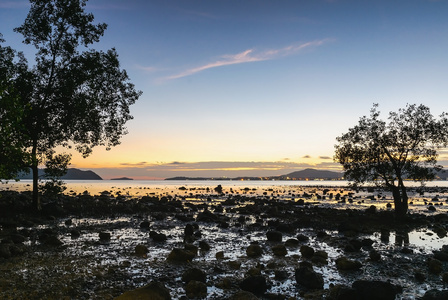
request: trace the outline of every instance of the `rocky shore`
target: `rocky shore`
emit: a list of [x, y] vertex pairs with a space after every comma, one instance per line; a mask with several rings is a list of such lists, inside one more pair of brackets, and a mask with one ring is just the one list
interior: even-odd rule
[[[360, 190], [321, 188], [275, 191], [225, 190], [219, 189], [201, 191], [180, 189], [171, 195], [132, 197], [118, 196], [106, 191], [98, 195], [91, 195], [87, 192], [43, 200], [43, 209], [38, 215], [29, 210], [30, 194], [26, 192], [1, 191], [0, 203], [0, 299], [115, 299], [239, 299], [448, 299], [448, 242], [447, 238], [448, 214], [442, 209], [447, 199], [447, 191], [441, 190], [415, 193], [420, 197], [411, 200], [417, 204], [421, 201], [424, 210], [411, 211], [406, 217], [397, 219], [393, 211], [383, 204], [390, 201], [386, 192], [379, 190]], [[349, 205], [359, 203], [357, 208]]]

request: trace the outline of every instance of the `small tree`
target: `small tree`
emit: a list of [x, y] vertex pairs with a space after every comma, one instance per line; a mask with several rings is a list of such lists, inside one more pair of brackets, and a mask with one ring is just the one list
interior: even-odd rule
[[448, 146], [448, 121], [447, 116], [444, 112], [438, 120], [433, 117], [428, 107], [421, 105], [409, 105], [397, 112], [390, 112], [388, 122], [379, 119], [380, 113], [377, 109], [379, 105], [375, 104], [371, 110], [370, 117], [361, 117], [357, 126], [350, 128], [348, 132], [337, 138], [338, 144], [334, 147], [336, 148], [334, 160], [342, 164], [346, 179], [359, 184], [370, 182], [386, 187], [392, 192], [393, 196], [396, 214], [402, 216], [406, 214], [408, 209], [408, 197], [404, 180], [425, 181], [434, 179], [436, 171], [442, 170], [442, 166], [437, 165], [438, 149]]
[[21, 118], [22, 127], [19, 138], [21, 148], [30, 157], [28, 167], [32, 169], [33, 181], [33, 203], [36, 208], [40, 210], [40, 201], [38, 195], [38, 166], [45, 164], [52, 166], [51, 176], [59, 174], [53, 170], [58, 164], [63, 170], [68, 164], [67, 157], [55, 155], [54, 148], [58, 146], [69, 147], [73, 146], [85, 157], [91, 153], [94, 146], [103, 145], [107, 149], [118, 144], [122, 135], [126, 133], [125, 123], [132, 118], [129, 108], [141, 95], [130, 82], [126, 71], [121, 69], [116, 50], [98, 51], [90, 49], [91, 44], [98, 42], [106, 29], [106, 24], [93, 24], [94, 16], [83, 11], [87, 0], [30, 0], [31, 8], [22, 26], [14, 30], [23, 35], [25, 44], [32, 44], [36, 49], [35, 65], [29, 68], [26, 59], [21, 60], [21, 66], [14, 75], [14, 86], [20, 102], [19, 107], [27, 107]]

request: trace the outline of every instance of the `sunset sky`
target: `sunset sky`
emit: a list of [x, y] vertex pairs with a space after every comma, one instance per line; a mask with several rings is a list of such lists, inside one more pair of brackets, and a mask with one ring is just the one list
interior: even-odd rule
[[[134, 119], [127, 124], [129, 134], [122, 138], [122, 144], [109, 151], [97, 148], [87, 160], [74, 153], [71, 167], [95, 171], [104, 178], [127, 176], [138, 179], [150, 179], [177, 176], [267, 176], [284, 174], [309, 167], [338, 171], [339, 166], [333, 162], [335, 139], [357, 123], [361, 116], [368, 115], [373, 103], [377, 103], [384, 116], [410, 103], [426, 104], [435, 116], [448, 110], [448, 0], [422, 0], [385, 1], [335, 0], [248, 1], [218, 0], [199, 1], [181, 0], [89, 0], [85, 9], [95, 15], [95, 22], [106, 22], [109, 26], [102, 40], [92, 47], [99, 49], [117, 48], [122, 66], [138, 89], [143, 91], [142, 97], [131, 109]], [[22, 36], [12, 30], [21, 25], [29, 9], [29, 1], [13, 0], [0, 0], [0, 32], [8, 45], [25, 52], [29, 60], [33, 62], [32, 47], [21, 44]], [[441, 152], [440, 162], [448, 167], [448, 152]]]

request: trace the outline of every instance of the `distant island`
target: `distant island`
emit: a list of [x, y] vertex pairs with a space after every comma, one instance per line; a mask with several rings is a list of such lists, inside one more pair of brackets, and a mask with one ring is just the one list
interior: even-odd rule
[[[99, 175], [94, 172], [89, 170], [85, 171], [74, 168], [69, 168], [64, 176], [61, 177], [61, 179], [66, 180], [102, 180], [102, 179]], [[32, 176], [31, 171], [27, 173], [20, 173], [17, 179], [32, 179]], [[45, 179], [45, 173], [43, 169], [39, 169], [38, 171], [39, 173], [39, 177], [43, 179]]]
[[123, 177], [119, 177], [121, 178], [112, 178], [109, 180], [133, 180], [133, 178]]
[[216, 177], [212, 178], [206, 177], [177, 177], [167, 178], [164, 180], [227, 180], [231, 181], [246, 180], [343, 180], [343, 173], [339, 172], [330, 171], [324, 170], [318, 170], [309, 168], [304, 170], [293, 172], [285, 175], [264, 177], [237, 177], [233, 178], [221, 177]]

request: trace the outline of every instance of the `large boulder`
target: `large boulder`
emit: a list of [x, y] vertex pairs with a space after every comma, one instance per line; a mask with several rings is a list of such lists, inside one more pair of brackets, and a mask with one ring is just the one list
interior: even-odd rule
[[267, 286], [266, 279], [262, 276], [250, 276], [242, 281], [240, 284], [240, 288], [245, 291], [251, 292], [255, 295], [260, 296], [265, 293], [268, 287]]
[[378, 281], [359, 280], [352, 283], [352, 288], [355, 289], [359, 299], [368, 300], [375, 300], [379, 299], [384, 300], [394, 300], [397, 294], [402, 292], [402, 287], [391, 284], [390, 282]]
[[147, 285], [137, 289], [130, 291], [128, 291], [121, 295], [115, 298], [115, 300], [171, 300], [171, 297], [169, 291], [162, 283], [156, 282], [152, 282]]
[[307, 262], [301, 262], [299, 268], [295, 270], [295, 277], [297, 284], [304, 287], [308, 289], [323, 289], [324, 283], [323, 276], [320, 274], [315, 272], [311, 264]]

